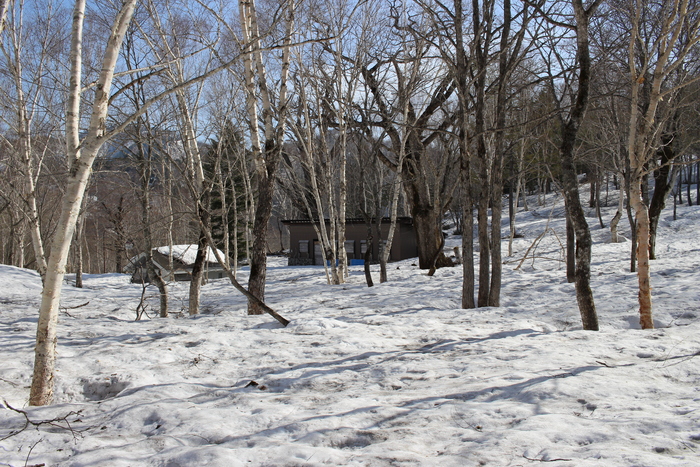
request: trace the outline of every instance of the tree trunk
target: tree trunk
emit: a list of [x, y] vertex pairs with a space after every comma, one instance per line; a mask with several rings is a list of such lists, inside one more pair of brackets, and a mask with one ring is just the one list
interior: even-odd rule
[[373, 237], [371, 234], [371, 224], [368, 224], [368, 234], [367, 238], [366, 243], [367, 248], [364, 254], [364, 273], [366, 281], [368, 287], [373, 287], [374, 284], [372, 279], [370, 267], [372, 247]]
[[[142, 228], [144, 233], [145, 253], [145, 263], [148, 276], [150, 282], [156, 285], [159, 291], [159, 316], [165, 318], [169, 316], [167, 290], [165, 282], [156, 269], [153, 259], [153, 240], [151, 216], [150, 186], [152, 171], [152, 161], [146, 152], [143, 141], [139, 141], [138, 148], [138, 154], [140, 159], [141, 169], [141, 188], [140, 193], [141, 215]], [[169, 274], [173, 277], [173, 265], [169, 260]], [[168, 257], [172, 259], [172, 243], [170, 243]]]
[[696, 162], [695, 164], [696, 178], [696, 204], [700, 205], [700, 162]]
[[521, 191], [523, 191], [523, 207], [526, 212], [527, 210], [526, 196], [524, 192], [522, 180], [523, 180], [523, 170], [525, 147], [525, 143], [521, 141], [518, 159], [518, 171], [516, 179], [516, 187], [514, 199], [514, 207], [511, 222], [511, 235], [509, 241], [509, 248], [508, 255], [512, 257], [512, 242], [516, 232], [516, 228], [515, 226], [517, 209]]
[[576, 270], [576, 250], [575, 243], [576, 239], [574, 225], [571, 218], [571, 215], [567, 207], [566, 212], [566, 276], [569, 283], [575, 282]]
[[[75, 288], [83, 288], [83, 254], [82, 250], [84, 225], [85, 223], [85, 211], [84, 205], [79, 216], [77, 222], [74, 245], [76, 254], [75, 277]], [[120, 269], [119, 273], [122, 273]]]
[[672, 145], [675, 138], [675, 131], [671, 134], [666, 133], [662, 136], [661, 145], [657, 152], [659, 159], [660, 166], [654, 173], [654, 177], [655, 183], [653, 195], [649, 207], [649, 245], [650, 249], [649, 254], [651, 260], [656, 259], [656, 236], [658, 225], [662, 210], [665, 208], [667, 198], [673, 187], [671, 174], [672, 170], [671, 163], [675, 158], [674, 151]]
[[602, 177], [600, 173], [600, 169], [596, 167], [597, 182], [596, 186], [595, 199], [595, 206], [596, 212], [599, 222], [600, 228], [604, 230], [605, 226], [602, 216], [601, 210], [600, 189], [600, 185], [602, 181]]
[[116, 17], [104, 53], [102, 68], [96, 85], [91, 118], [86, 138], [81, 144], [79, 137], [79, 130], [82, 64], [82, 34], [85, 11], [85, 0], [77, 0], [73, 12], [68, 103], [66, 114], [66, 141], [69, 170], [66, 189], [63, 195], [61, 212], [51, 249], [38, 319], [34, 369], [29, 401], [30, 405], [45, 405], [52, 402], [54, 387], [54, 369], [56, 356], [58, 307], [68, 254], [81, 204], [95, 157], [104, 141], [105, 125], [114, 70], [123, 38], [132, 16], [136, 0], [126, 0]]
[[619, 241], [618, 228], [619, 222], [622, 216], [622, 211], [618, 209], [616, 213], [610, 223], [611, 239], [611, 243], [618, 243]]
[[398, 204], [402, 181], [403, 152], [399, 156], [398, 164], [392, 189], [391, 207], [390, 216], [390, 224], [389, 229], [385, 243], [379, 243], [382, 247], [380, 253], [380, 283], [387, 282], [387, 263], [389, 260], [395, 234], [398, 215]]
[[440, 238], [442, 234], [440, 223], [440, 215], [436, 211], [434, 206], [426, 206], [414, 199], [411, 205], [411, 210], [417, 245], [419, 264], [419, 269], [430, 269], [432, 262], [436, 255], [438, 256], [437, 263], [437, 267], [451, 266], [451, 262], [440, 251]]
[[633, 185], [631, 203], [635, 212], [637, 221], [636, 223], [637, 245], [636, 253], [638, 282], [639, 286], [640, 324], [643, 329], [653, 329], [651, 290], [650, 279], [650, 245], [649, 241], [650, 237], [650, 227], [649, 211], [643, 200], [640, 180]]
[[6, 26], [6, 18], [9, 7], [12, 4], [13, 0], [0, 0], [0, 33], [1, 35]]
[[580, 202], [577, 177], [573, 160], [573, 146], [575, 139], [575, 133], [573, 137], [570, 132], [565, 132], [561, 153], [562, 157], [562, 175], [567, 209], [574, 229], [576, 242], [575, 266], [575, 283], [577, 300], [584, 330], [598, 330], [599, 326], [592, 291], [590, 285], [590, 265], [592, 250], [592, 241], [585, 214]]
[[[250, 261], [250, 273], [248, 285], [248, 291], [264, 303], [265, 300], [266, 265], [267, 245], [267, 234], [269, 221], [272, 209], [274, 185], [274, 180], [258, 180], [258, 193], [253, 230], [253, 242]], [[248, 309], [248, 315], [260, 315], [266, 312], [255, 302], [249, 300]]]
[[208, 190], [202, 195], [202, 199], [198, 204], [198, 217], [201, 226], [196, 257], [193, 265], [190, 283], [188, 307], [189, 315], [191, 316], [199, 314], [200, 308], [201, 287], [204, 281], [204, 277], [205, 271], [204, 267], [207, 260], [208, 243], [207, 242], [206, 232], [211, 230], [211, 217], [209, 209], [209, 192]]
[[[618, 243], [619, 241], [618, 228], [619, 222], [621, 219], [624, 208], [624, 203], [626, 191], [623, 185], [615, 184], [619, 191], [618, 208], [616, 213], [610, 224], [611, 236], [611, 243]], [[622, 180], [623, 184], [625, 179], [624, 173], [620, 177]]]
[[477, 2], [474, 2], [472, 10], [474, 34], [474, 48], [476, 71], [476, 77], [474, 81], [474, 130], [476, 141], [476, 156], [478, 180], [477, 193], [477, 226], [479, 249], [479, 285], [477, 303], [479, 307], [489, 306], [490, 280], [490, 240], [488, 226], [488, 210], [491, 197], [489, 186], [490, 179], [489, 168], [489, 150], [487, 138], [486, 109], [486, 81], [488, 62], [488, 49], [491, 45], [489, 39], [483, 35], [488, 29], [484, 23], [486, 19], [480, 17], [480, 10]]
[[383, 258], [383, 251], [384, 247], [380, 242], [380, 283], [388, 282], [387, 281], [387, 263]]
[[692, 165], [688, 165], [686, 169], [686, 195], [688, 202], [688, 206], [693, 206], [692, 198], [691, 196], [692, 174]]
[[[47, 264], [41, 232], [40, 222], [36, 196], [36, 179], [41, 168], [41, 160], [39, 166], [35, 168], [33, 152], [32, 123], [38, 96], [34, 97], [33, 105], [29, 107], [28, 99], [25, 93], [25, 86], [23, 73], [22, 48], [17, 44], [14, 49], [14, 55], [15, 61], [12, 73], [15, 83], [17, 107], [17, 143], [24, 174], [22, 195], [26, 204], [26, 216], [28, 221], [36, 265], [36, 269], [43, 281], [47, 270]], [[5, 16], [10, 2], [3, 1], [0, 5], [0, 33], [4, 27]], [[24, 254], [22, 250], [18, 265], [24, 268]], [[24, 234], [18, 239], [21, 247], [24, 241]], [[36, 86], [41, 88], [41, 76]], [[22, 24], [18, 34], [22, 34]], [[37, 70], [40, 75], [41, 70]]]
[[575, 100], [567, 119], [562, 122], [562, 141], [560, 149], [560, 155], [562, 167], [562, 182], [566, 208], [573, 224], [576, 241], [576, 253], [575, 284], [577, 300], [584, 330], [599, 330], [598, 320], [590, 284], [590, 269], [592, 242], [590, 232], [580, 200], [578, 185], [578, 179], [574, 159], [574, 152], [578, 131], [584, 117], [589, 95], [590, 79], [590, 60], [588, 28], [590, 17], [598, 4], [593, 4], [586, 11], [581, 0], [572, 0], [576, 22], [577, 51], [579, 66], [578, 87]]
[[465, 29], [462, 0], [453, 0], [455, 15], [455, 41], [456, 47], [454, 72], [459, 102], [459, 120], [458, 138], [460, 159], [461, 205], [462, 260], [463, 279], [462, 284], [462, 309], [472, 309], [476, 307], [475, 296], [473, 212], [473, 196], [471, 180], [471, 157], [468, 138], [470, 132], [469, 109], [471, 83], [468, 78], [469, 60], [468, 46], [464, 43]]
[[[247, 113], [249, 121], [250, 135], [258, 192], [253, 229], [253, 243], [250, 261], [249, 291], [258, 301], [249, 299], [248, 308], [248, 315], [258, 315], [266, 312], [263, 306], [266, 276], [267, 234], [272, 208], [275, 178], [281, 154], [287, 115], [287, 80], [289, 71], [291, 40], [294, 21], [295, 2], [291, 1], [287, 3], [285, 34], [283, 42], [281, 72], [279, 80], [279, 90], [277, 124], [276, 128], [272, 98], [269, 88], [260, 40], [255, 3], [251, 0], [245, 1], [240, 0], [238, 4], [244, 42], [244, 63]], [[262, 103], [262, 119], [264, 126], [265, 144], [261, 146], [258, 120], [256, 83]]]
[[488, 208], [489, 200], [487, 184], [488, 177], [487, 172], [484, 168], [485, 160], [479, 160], [480, 167], [479, 176], [480, 180], [479, 184], [480, 188], [480, 193], [477, 205], [477, 227], [479, 250], [479, 276], [478, 280], [479, 286], [477, 303], [479, 307], [483, 307], [488, 306], [489, 301], [490, 283], [490, 240], [488, 228]]
[[[490, 240], [491, 272], [490, 287], [488, 301], [488, 306], [495, 307], [500, 306], [500, 297], [502, 278], [502, 256], [501, 233], [502, 205], [502, 194], [503, 188], [502, 171], [498, 162], [494, 160], [494, 171], [492, 189], [491, 220], [491, 236]], [[497, 156], [496, 159], [501, 159], [502, 157]]]

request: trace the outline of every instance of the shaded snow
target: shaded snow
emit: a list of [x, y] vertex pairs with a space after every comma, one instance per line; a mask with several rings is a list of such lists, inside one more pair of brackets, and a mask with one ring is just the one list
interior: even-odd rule
[[[269, 316], [245, 316], [245, 300], [224, 280], [215, 280], [203, 287], [202, 314], [191, 319], [181, 312], [187, 304], [187, 284], [170, 284], [173, 317], [133, 322], [141, 288], [124, 275], [88, 275], [82, 291], [65, 284], [60, 319], [55, 406], [27, 409], [40, 283], [36, 273], [0, 265], [3, 289], [0, 293], [0, 394], [11, 406], [26, 409], [33, 421], [68, 416], [73, 431], [47, 426], [29, 429], [0, 442], [0, 465], [46, 464], [52, 466], [283, 466], [350, 465], [503, 466], [540, 465], [567, 466], [684, 466], [700, 464], [700, 249], [697, 239], [700, 208], [680, 208], [678, 221], [664, 211], [658, 242], [659, 258], [652, 264], [656, 331], [641, 331], [636, 314], [636, 276], [628, 271], [630, 242], [610, 244], [608, 229], [599, 229], [592, 212], [589, 219], [594, 239], [592, 282], [602, 331], [582, 332], [572, 284], [566, 282], [559, 239], [564, 239], [561, 205], [518, 213], [518, 230], [526, 236], [514, 241], [515, 256], [505, 259], [501, 308], [460, 309], [461, 268], [441, 269], [430, 278], [409, 260], [389, 265], [389, 282], [367, 289], [361, 268], [353, 266], [347, 285], [327, 286], [321, 268], [284, 266], [284, 258], [270, 258], [267, 302], [292, 322], [284, 329]], [[23, 416], [0, 409], [0, 438], [23, 426]], [[525, 252], [548, 224], [557, 234], [545, 234], [530, 258], [514, 271]], [[149, 314], [157, 309], [157, 296], [151, 291]], [[459, 244], [459, 238], [450, 237], [448, 247]], [[615, 213], [606, 209], [606, 222]]]

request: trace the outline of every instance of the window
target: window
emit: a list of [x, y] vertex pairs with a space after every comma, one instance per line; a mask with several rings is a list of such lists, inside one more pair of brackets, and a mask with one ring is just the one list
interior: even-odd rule
[[355, 251], [355, 241], [353, 240], [348, 240], [346, 241], [345, 242], [345, 249], [347, 254], [351, 256], [354, 255]]
[[309, 241], [307, 240], [300, 240], [299, 243], [299, 253], [301, 256], [308, 257], [309, 249]]

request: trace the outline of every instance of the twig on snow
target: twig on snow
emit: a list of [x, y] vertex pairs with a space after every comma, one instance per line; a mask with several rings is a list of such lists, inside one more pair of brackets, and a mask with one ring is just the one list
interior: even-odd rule
[[[37, 421], [30, 419], [29, 415], [26, 411], [12, 407], [7, 401], [3, 399], [4, 407], [23, 416], [25, 420], [24, 425], [20, 429], [12, 431], [7, 435], [1, 438], [0, 441], [3, 441], [22, 432], [31, 425], [38, 428], [43, 425], [47, 425], [69, 431], [73, 436], [74, 440], [78, 438], [79, 433], [71, 425], [68, 417], [75, 416], [79, 416], [82, 411], [72, 411], [64, 416], [48, 420], [41, 420]], [[79, 422], [80, 418], [76, 418], [73, 422]]]
[[72, 318], [74, 318], [73, 316], [69, 314], [67, 310], [71, 309], [75, 309], [80, 308], [87, 306], [90, 302], [89, 301], [82, 304], [74, 306], [66, 307], [68, 306], [62, 307], [60, 307], [61, 311], [67, 315]]
[[45, 465], [44, 463], [28, 465], [30, 455], [33, 450], [42, 440], [43, 439], [39, 439], [39, 440], [30, 446], [25, 462], [25, 467], [44, 467]]
[[523, 458], [530, 461], [535, 462], [547, 462], [568, 461], [572, 461], [572, 459], [562, 458], [545, 459], [543, 458], [532, 458], [525, 456], [527, 455], [522, 455]]
[[2, 378], [0, 378], [0, 381], [7, 383], [15, 387], [19, 386], [20, 385], [12, 381]]

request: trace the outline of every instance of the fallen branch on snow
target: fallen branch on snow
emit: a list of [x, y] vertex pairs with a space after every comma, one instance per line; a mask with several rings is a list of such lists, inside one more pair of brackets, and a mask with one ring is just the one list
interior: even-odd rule
[[[22, 428], [12, 431], [7, 435], [0, 438], [1, 442], [24, 431], [31, 425], [38, 428], [44, 425], [52, 426], [58, 428], [69, 431], [73, 435], [74, 439], [77, 439], [79, 433], [71, 426], [71, 421], [69, 421], [69, 417], [74, 416], [79, 416], [81, 412], [72, 411], [64, 416], [48, 420], [41, 420], [37, 421], [30, 419], [29, 415], [26, 411], [12, 407], [7, 401], [3, 399], [4, 408], [23, 416], [25, 420]], [[78, 422], [81, 420], [77, 418], [72, 422]]]

